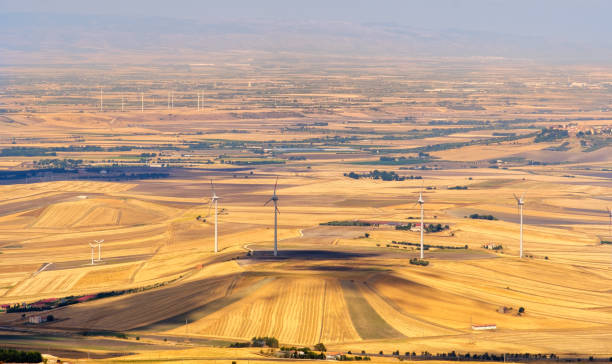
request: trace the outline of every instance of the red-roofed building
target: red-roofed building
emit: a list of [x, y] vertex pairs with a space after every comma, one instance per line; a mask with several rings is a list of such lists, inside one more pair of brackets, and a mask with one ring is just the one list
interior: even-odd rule
[[94, 294], [89, 295], [83, 296], [77, 299], [76, 301], [82, 303], [80, 302], [85, 302], [95, 297], [96, 295]]

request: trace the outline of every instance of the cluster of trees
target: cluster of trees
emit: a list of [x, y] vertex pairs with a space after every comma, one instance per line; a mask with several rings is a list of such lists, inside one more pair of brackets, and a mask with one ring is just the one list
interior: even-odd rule
[[[557, 355], [553, 353], [548, 354], [536, 353], [519, 353], [491, 354], [487, 352], [482, 354], [458, 353], [454, 351], [443, 353], [439, 353], [433, 354], [427, 351], [423, 351], [419, 354], [407, 351], [401, 356], [399, 349], [392, 352], [392, 355], [397, 357], [401, 360], [424, 360], [447, 361], [470, 361], [493, 362], [521, 362], [544, 361], [549, 361], [578, 362], [587, 361], [591, 362], [596, 361], [604, 361], [601, 359], [597, 360], [592, 356], [585, 358], [576, 357], [568, 358], [561, 358]], [[357, 359], [357, 357], [337, 360], [371, 360], [366, 355], [366, 351], [361, 350], [362, 359]], [[383, 357], [384, 353], [381, 349], [378, 354]], [[607, 359], [612, 363], [612, 357]], [[351, 350], [347, 353], [352, 355]]]
[[24, 351], [12, 349], [4, 349], [0, 348], [0, 362], [15, 363], [39, 363], [43, 361], [42, 356], [40, 352], [30, 351]]
[[453, 142], [436, 144], [418, 147], [403, 149], [387, 149], [386, 152], [393, 153], [403, 153], [426, 152], [439, 151], [459, 148], [474, 145], [487, 145], [495, 143], [499, 143], [517, 140], [536, 136], [537, 133], [530, 133], [528, 134], [523, 134], [511, 136], [497, 137], [460, 142]]
[[343, 354], [336, 358], [338, 359], [335, 360], [342, 361], [369, 361], [372, 359], [368, 356], [363, 356], [363, 357], [358, 355], [352, 356], [348, 356], [344, 354]]
[[[353, 172], [343, 174], [347, 177], [354, 179], [367, 178], [377, 179], [376, 180], [380, 179], [384, 181], [403, 181], [407, 179], [411, 180], [418, 179], [422, 179], [422, 176], [412, 176], [414, 175], [406, 176], [400, 176], [393, 171], [382, 171], [376, 170], [366, 173], [361, 174]], [[380, 158], [385, 158], [384, 156]]]
[[557, 129], [552, 127], [550, 128], [543, 128], [536, 136], [534, 140], [535, 143], [554, 141], [560, 139], [568, 138], [569, 134], [567, 130], [561, 129]]
[[467, 190], [468, 188], [468, 186], [451, 186], [453, 187], [448, 187], [449, 190]]
[[[432, 354], [426, 351], [418, 355], [414, 352], [406, 352], [404, 357], [411, 359], [428, 360], [468, 361], [487, 361], [494, 362], [515, 361], [513, 362], [521, 361], [552, 360], [559, 360], [559, 357], [555, 354], [546, 354], [516, 353], [494, 354], [485, 353], [481, 354], [472, 354], [468, 353], [462, 354], [453, 351], [446, 353], [440, 353]], [[395, 351], [393, 355], [399, 356], [399, 351]]]
[[372, 223], [355, 220], [346, 220], [342, 221], [332, 221], [328, 222], [320, 223], [320, 225], [335, 226], [371, 226], [371, 224]]
[[79, 333], [79, 334], [83, 336], [107, 336], [114, 337], [122, 339], [128, 339], [128, 337], [125, 333], [112, 331], [83, 331]]
[[72, 159], [42, 159], [34, 163], [44, 168], [57, 168], [66, 169], [77, 168], [83, 164], [83, 160], [79, 159], [78, 160]]
[[56, 156], [58, 152], [90, 152], [105, 151], [105, 149], [99, 146], [88, 145], [86, 146], [79, 146], [57, 147], [41, 148], [43, 147], [15, 147], [5, 148], [0, 151], [0, 156]]
[[263, 347], [278, 348], [279, 344], [278, 340], [274, 337], [263, 336], [265, 337], [253, 337], [250, 342], [239, 342], [233, 343], [228, 346], [234, 348], [249, 347]]
[[590, 152], [603, 148], [612, 144], [612, 138], [608, 137], [600, 137], [598, 138], [591, 138], [588, 140], [582, 139], [580, 140], [580, 144], [583, 149], [584, 152]]
[[428, 122], [428, 125], [490, 125], [491, 123], [490, 121], [474, 120], [460, 120], [456, 121], [444, 120], [433, 120]]
[[[112, 181], [143, 179], [154, 179], [167, 178], [171, 174], [164, 172], [157, 172], [159, 169], [154, 172], [142, 172], [145, 171], [152, 171], [153, 169], [145, 167], [125, 167], [114, 165], [107, 168], [97, 167], [86, 167], [84, 172], [78, 171], [74, 169], [80, 161], [78, 160], [54, 160], [61, 165], [66, 165], [52, 168], [48, 167], [47, 168], [24, 170], [6, 170], [0, 171], [0, 180], [15, 180], [40, 177], [48, 177], [56, 175], [72, 179], [87, 180], [105, 180]], [[56, 162], [43, 162], [49, 165]], [[102, 173], [103, 169], [107, 173]]]
[[557, 146], [554, 146], [546, 148], [546, 150], [553, 151], [566, 151], [570, 149], [569, 143], [570, 142], [566, 141], [561, 144]]
[[397, 157], [390, 157], [384, 156], [380, 157], [377, 164], [392, 165], [399, 165], [412, 164], [421, 163], [429, 161], [429, 155], [423, 154], [419, 154], [419, 157], [409, 157], [407, 158], [403, 156]]
[[29, 147], [11, 147], [0, 150], [0, 157], [15, 156], [24, 156], [28, 157], [35, 156], [57, 156], [57, 152], [51, 151], [47, 148]]
[[235, 165], [257, 165], [278, 164], [285, 164], [285, 160], [274, 159], [270, 159], [268, 160], [220, 160], [220, 163]]
[[[467, 244], [463, 246], [448, 246], [438, 245], [424, 244], [423, 246], [425, 251], [431, 248], [444, 249], [468, 249], [468, 245]], [[397, 241], [393, 240], [392, 243], [393, 244], [411, 246], [415, 246], [420, 247], [420, 243], [416, 243], [401, 241]]]
[[254, 347], [263, 347], [278, 348], [279, 344], [278, 340], [274, 337], [269, 337], [265, 336], [263, 337], [253, 337], [251, 340], [251, 345]]
[[285, 352], [284, 358], [305, 359], [326, 359], [326, 355], [322, 352], [314, 352], [308, 347], [296, 348], [298, 347], [284, 347], [280, 350]]
[[[450, 228], [448, 224], [444, 225], [437, 223], [439, 224], [424, 224], [424, 232], [431, 233], [439, 232]], [[395, 228], [397, 230], [410, 230], [413, 226], [417, 226], [419, 224], [408, 223], [404, 225], [396, 225]]]
[[468, 216], [470, 217], [468, 218], [475, 219], [492, 220], [498, 220], [492, 215], [482, 215], [475, 213]]
[[409, 262], [409, 263], [413, 265], [428, 266], [429, 264], [429, 262], [425, 260], [422, 260], [418, 258], [411, 258]]

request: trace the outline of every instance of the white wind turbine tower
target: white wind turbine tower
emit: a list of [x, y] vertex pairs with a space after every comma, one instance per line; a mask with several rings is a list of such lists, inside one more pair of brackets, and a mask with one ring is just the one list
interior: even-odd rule
[[278, 197], [276, 194], [277, 185], [278, 181], [278, 177], [276, 177], [276, 181], [275, 183], [273, 195], [263, 206], [267, 205], [271, 200], [273, 202], [274, 206], [274, 256], [278, 256], [277, 241], [277, 216], [280, 212], [277, 206], [278, 206]]
[[422, 188], [419, 194], [419, 198], [417, 202], [420, 206], [420, 259], [424, 259], [424, 206], [424, 202], [422, 194]]
[[103, 110], [103, 91], [101, 85], [100, 87], [100, 112], [104, 111]]
[[514, 193], [514, 198], [516, 199], [518, 206], [520, 218], [520, 253], [519, 255], [521, 259], [523, 256], [523, 216], [524, 196], [525, 194], [523, 193], [520, 198], [515, 194]]
[[94, 265], [94, 250], [96, 246], [96, 244], [89, 243], [89, 245], [91, 249], [91, 265]]
[[218, 251], [218, 202], [219, 198], [216, 194], [214, 187], [213, 181], [211, 179], [211, 186], [212, 192], [211, 203], [209, 206], [209, 211], [208, 215], [210, 215], [210, 209], [214, 203], [215, 214], [214, 220], [214, 252], [217, 253]]
[[104, 239], [100, 240], [94, 240], [98, 247], [98, 261], [101, 261], [101, 245], [104, 241]]

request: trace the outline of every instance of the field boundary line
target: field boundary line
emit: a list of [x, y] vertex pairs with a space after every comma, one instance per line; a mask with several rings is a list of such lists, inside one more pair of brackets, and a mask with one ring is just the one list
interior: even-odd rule
[[399, 313], [409, 318], [422, 323], [433, 326], [443, 329], [448, 330], [459, 333], [464, 333], [463, 331], [432, 322], [418, 317], [409, 313], [407, 313], [399, 307], [391, 300], [386, 298], [378, 292], [375, 288], [370, 286], [366, 281], [360, 287], [364, 287], [373, 293]]

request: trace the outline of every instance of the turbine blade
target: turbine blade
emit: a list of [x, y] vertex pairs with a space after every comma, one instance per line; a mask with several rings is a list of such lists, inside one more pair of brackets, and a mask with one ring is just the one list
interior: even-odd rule
[[272, 200], [272, 198], [269, 199], [269, 200], [264, 203], [264, 206], [268, 205]]
[[275, 207], [275, 212], [279, 214], [280, 214], [280, 209], [279, 211], [278, 207]]
[[217, 196], [216, 195], [213, 182], [211, 178], [210, 182], [211, 184], [212, 193], [213, 191], [213, 196]]
[[211, 199], [208, 205], [208, 209], [206, 217], [209, 217], [210, 216], [210, 212], [212, 207], [212, 199]]
[[520, 200], [518, 196], [514, 193], [513, 194], [513, 195], [516, 201], [519, 202], [520, 202]]
[[278, 182], [278, 175], [276, 178], [274, 189], [274, 195], [276, 195], [277, 186]]

